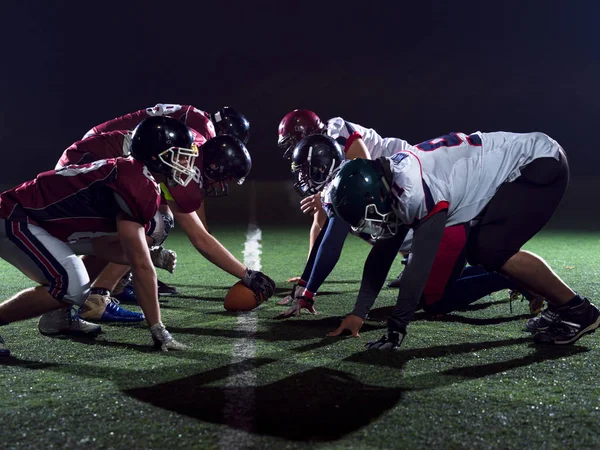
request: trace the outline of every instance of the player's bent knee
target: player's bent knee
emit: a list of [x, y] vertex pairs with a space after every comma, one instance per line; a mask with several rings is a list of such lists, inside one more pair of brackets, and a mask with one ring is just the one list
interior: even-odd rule
[[61, 299], [61, 301], [70, 305], [82, 306], [90, 295], [90, 289], [88, 284], [88, 286], [72, 289], [70, 289], [65, 296]]

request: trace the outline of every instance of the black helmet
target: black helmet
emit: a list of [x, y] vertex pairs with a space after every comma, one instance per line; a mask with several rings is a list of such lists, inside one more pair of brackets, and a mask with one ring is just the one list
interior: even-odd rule
[[250, 171], [252, 166], [251, 157], [243, 142], [234, 136], [228, 135], [221, 135], [213, 138], [206, 142], [202, 147], [202, 159], [204, 186], [206, 195], [211, 196], [227, 195], [228, 191], [227, 181], [233, 179], [241, 186]]
[[217, 136], [227, 134], [235, 136], [245, 144], [248, 142], [250, 125], [245, 116], [233, 108], [229, 107], [223, 107], [215, 113], [211, 115], [211, 121], [213, 122]]
[[302, 196], [313, 195], [321, 191], [334, 174], [344, 160], [344, 154], [338, 143], [332, 138], [326, 135], [316, 134], [303, 138], [295, 147], [292, 154], [292, 163], [291, 167], [295, 180], [294, 189]]
[[185, 186], [192, 180], [194, 172], [194, 163], [199, 151], [193, 143], [193, 135], [187, 126], [179, 120], [163, 116], [156, 116], [145, 119], [134, 129], [131, 141], [130, 151], [132, 156], [141, 162], [152, 172], [161, 174], [178, 184]]

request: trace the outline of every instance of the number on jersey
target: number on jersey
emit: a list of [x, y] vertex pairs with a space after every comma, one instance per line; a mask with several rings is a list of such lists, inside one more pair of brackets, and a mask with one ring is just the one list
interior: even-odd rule
[[441, 136], [431, 140], [420, 143], [416, 147], [421, 150], [426, 151], [432, 151], [442, 147], [448, 148], [458, 146], [462, 144], [466, 140], [467, 143], [472, 146], [482, 146], [481, 137], [477, 134], [466, 135], [462, 133], [456, 133], [454, 132], [449, 134]]

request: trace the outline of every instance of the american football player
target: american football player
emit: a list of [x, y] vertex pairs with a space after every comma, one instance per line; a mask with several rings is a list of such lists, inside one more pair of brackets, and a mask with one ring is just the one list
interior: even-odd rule
[[[301, 278], [288, 296], [278, 303], [285, 304], [294, 301], [289, 309], [280, 314], [280, 319], [298, 315], [304, 309], [311, 313], [316, 313], [314, 306], [315, 298], [319, 288], [336, 265], [346, 238], [351, 229], [349, 225], [336, 216], [331, 207], [331, 178], [344, 163], [344, 157], [341, 148], [333, 138], [320, 134], [315, 134], [302, 139], [294, 148], [291, 159], [295, 182], [294, 187], [301, 196], [313, 195], [322, 191], [324, 197], [323, 208], [328, 217], [311, 252]], [[489, 272], [480, 267], [465, 267], [465, 244], [468, 227], [461, 225], [446, 228], [435, 259], [431, 274], [427, 282], [420, 304], [426, 312], [438, 315], [461, 309], [473, 302], [496, 291], [507, 289], [523, 291], [524, 295], [537, 310], [540, 306], [540, 298], [523, 290], [519, 290], [514, 282], [495, 272]], [[399, 251], [405, 254], [411, 249], [412, 236], [410, 232]], [[372, 243], [371, 236], [364, 233], [357, 235]]]
[[534, 333], [536, 342], [568, 345], [600, 326], [600, 311], [586, 298], [580, 296], [562, 281], [538, 255], [520, 250], [550, 219], [561, 199], [568, 184], [569, 169], [565, 153], [557, 142], [543, 133], [476, 132], [471, 134], [453, 133], [419, 144], [415, 148], [373, 160], [355, 160], [347, 163], [337, 174], [332, 186], [332, 206], [338, 216], [358, 231], [370, 234], [376, 242], [366, 261], [360, 290], [354, 310], [342, 323], [335, 334], [347, 328], [356, 335], [382, 287], [390, 266], [409, 229], [413, 230], [411, 256], [402, 277], [396, 306], [388, 322], [388, 333], [379, 340], [366, 345], [371, 349], [397, 349], [406, 336], [406, 330], [421, 297], [446, 227], [474, 222], [467, 237], [466, 254], [470, 263], [507, 276], [528, 290], [546, 298], [549, 304], [540, 317], [530, 319], [525, 326]]
[[[193, 144], [192, 132], [181, 122], [167, 117], [151, 117], [139, 124], [132, 134], [130, 148], [132, 157], [105, 159], [82, 165], [70, 165], [60, 169], [41, 173], [35, 179], [0, 194], [0, 256], [40, 285], [27, 289], [0, 304], [0, 326], [34, 317], [46, 312], [83, 304], [89, 294], [90, 277], [97, 275], [76, 256], [82, 254], [95, 255], [101, 259], [131, 265], [141, 306], [155, 345], [164, 351], [185, 349], [186, 346], [177, 342], [162, 323], [156, 281], [156, 276], [145, 237], [144, 225], [150, 221], [158, 209], [160, 198], [159, 182], [181, 185], [188, 184], [194, 175], [193, 167], [199, 152]], [[108, 145], [106, 135], [98, 135], [91, 141], [97, 146]], [[9, 350], [0, 338], [0, 354], [9, 355]]]
[[[67, 164], [79, 163], [128, 154], [129, 130], [146, 118], [163, 116], [175, 118], [187, 124], [193, 133], [195, 145], [201, 150], [196, 162], [194, 179], [187, 187], [161, 185], [164, 200], [150, 229], [157, 230], [165, 229], [167, 234], [172, 225], [174, 216], [195, 247], [208, 259], [219, 267], [236, 276], [244, 276], [240, 269], [245, 267], [238, 261], [207, 231], [203, 205], [204, 196], [221, 196], [227, 194], [227, 182], [232, 180], [242, 185], [251, 167], [250, 157], [244, 146], [235, 137], [247, 142], [249, 138], [249, 122], [242, 114], [230, 107], [223, 107], [212, 115], [188, 105], [158, 104], [156, 106], [140, 110], [114, 119], [94, 127], [86, 133], [83, 140], [75, 143], [64, 152], [57, 167]], [[126, 288], [122, 295], [113, 294], [120, 283], [121, 276], [127, 273], [127, 267], [110, 264], [93, 283], [94, 294], [89, 297], [99, 307], [92, 311], [84, 310], [80, 315], [88, 320], [102, 320], [104, 306], [115, 296], [122, 301], [135, 302], [135, 295], [131, 286], [120, 286]], [[82, 322], [72, 322], [67, 315], [60, 316], [48, 314], [40, 319], [40, 330], [44, 329], [46, 334], [73, 330], [74, 326], [82, 330]], [[115, 132], [115, 142], [100, 149], [90, 149], [85, 146], [87, 138], [107, 132]], [[171, 256], [172, 252], [159, 248], [160, 254], [151, 253], [153, 257]], [[159, 282], [159, 293], [165, 296], [165, 289], [174, 289]], [[168, 257], [166, 262], [171, 265], [162, 268], [173, 270], [174, 257]], [[192, 215], [194, 211], [200, 219], [199, 224]], [[204, 145], [217, 135], [218, 139]], [[169, 225], [161, 227], [161, 221]], [[263, 277], [260, 273], [254, 277]]]

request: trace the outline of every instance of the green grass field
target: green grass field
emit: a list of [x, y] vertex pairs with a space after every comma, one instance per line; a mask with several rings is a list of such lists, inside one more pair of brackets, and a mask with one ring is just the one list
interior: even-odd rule
[[[279, 322], [273, 317], [284, 308], [270, 301], [251, 314], [236, 315], [223, 311], [222, 298], [235, 280], [204, 261], [179, 233], [167, 241], [180, 257], [175, 275], [159, 273], [160, 278], [179, 287], [181, 295], [163, 304], [163, 320], [177, 339], [194, 347], [189, 352], [153, 352], [149, 332], [141, 325], [103, 325], [104, 333], [95, 339], [52, 338], [39, 335], [35, 320], [9, 325], [0, 330], [13, 355], [0, 361], [0, 448], [345, 448], [512, 448], [600, 448], [600, 397], [599, 368], [600, 335], [590, 335], [569, 348], [535, 347], [523, 327], [528, 311], [526, 302], [515, 302], [510, 312], [507, 292], [500, 292], [442, 320], [426, 320], [418, 313], [400, 352], [364, 353], [363, 342], [381, 337], [385, 326], [374, 322], [365, 323], [361, 338], [324, 338], [352, 308], [369, 246], [356, 238], [349, 237], [341, 260], [317, 299], [318, 314]], [[598, 233], [546, 232], [530, 242], [527, 248], [542, 255], [570, 285], [596, 302], [600, 302]], [[279, 297], [290, 289], [284, 279], [301, 273], [307, 249], [307, 229], [283, 229], [263, 228], [262, 269], [278, 282]], [[0, 260], [2, 299], [32, 284], [17, 271]], [[223, 229], [214, 234], [240, 259], [246, 234], [244, 227]], [[375, 307], [393, 305], [396, 291], [385, 288]], [[396, 276], [401, 266], [398, 260], [389, 276]], [[248, 322], [256, 323], [256, 332], [249, 332]]]

